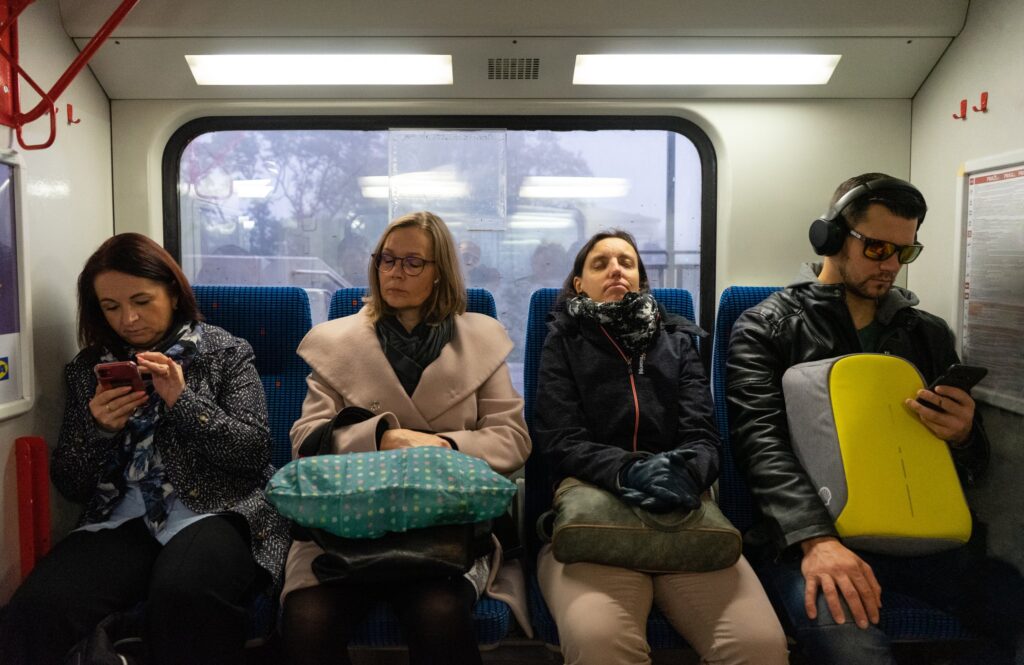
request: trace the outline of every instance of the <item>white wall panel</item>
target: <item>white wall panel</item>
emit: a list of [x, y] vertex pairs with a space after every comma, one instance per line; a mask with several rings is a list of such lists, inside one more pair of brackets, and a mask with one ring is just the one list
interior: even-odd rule
[[[1024, 80], [1020, 73], [1024, 68], [1024, 4], [1018, 0], [975, 0], [971, 5], [965, 30], [953, 43], [913, 101], [913, 137], [911, 157], [913, 182], [922, 189], [930, 206], [920, 237], [927, 248], [911, 268], [908, 285], [921, 297], [923, 306], [954, 324], [959, 300], [959, 252], [960, 216], [955, 207], [958, 174], [966, 161], [1024, 149]], [[970, 107], [978, 105], [981, 91], [989, 92], [989, 107], [987, 113], [975, 113]], [[959, 101], [965, 98], [969, 101], [967, 120], [953, 120], [952, 115], [959, 112]]]
[[[60, 99], [56, 144], [43, 151], [22, 152], [27, 195], [23, 208], [27, 228], [28, 268], [32, 290], [33, 332], [35, 351], [36, 402], [32, 412], [0, 423], [0, 503], [0, 604], [6, 603], [20, 581], [14, 447], [14, 438], [27, 435], [42, 435], [52, 447], [56, 443], [63, 405], [62, 366], [77, 353], [75, 282], [86, 257], [112, 232], [110, 133], [109, 100], [88, 70], [80, 74]], [[38, 0], [18, 19], [22, 65], [44, 89], [52, 85], [78, 53], [61, 26], [57, 0]], [[65, 503], [53, 493], [54, 531], [61, 536], [77, 516], [77, 508]], [[28, 142], [41, 142], [45, 137], [49, 122], [37, 121], [25, 132]], [[65, 104], [70, 102], [81, 124], [67, 125]], [[22, 84], [24, 108], [36, 103], [36, 98]]]

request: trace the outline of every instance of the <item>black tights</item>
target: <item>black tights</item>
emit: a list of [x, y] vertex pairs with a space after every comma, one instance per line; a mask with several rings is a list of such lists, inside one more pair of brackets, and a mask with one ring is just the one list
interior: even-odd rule
[[140, 517], [112, 529], [72, 532], [42, 559], [14, 595], [0, 624], [0, 663], [7, 665], [59, 665], [74, 644], [90, 634], [106, 615], [131, 608], [145, 600], [144, 642], [151, 651], [149, 662], [158, 665], [233, 665], [242, 662], [247, 622], [246, 605], [260, 574], [248, 544], [248, 526], [238, 515], [208, 515], [180, 531], [164, 546], [152, 537]]
[[475, 589], [464, 577], [387, 585], [337, 586], [323, 585], [301, 589], [288, 594], [284, 603], [282, 629], [287, 659], [291, 665], [350, 665], [347, 648], [357, 626], [366, 616], [374, 604], [380, 601], [388, 601], [398, 617], [409, 651], [409, 665], [472, 665], [481, 663], [472, 623], [472, 609], [476, 599]]

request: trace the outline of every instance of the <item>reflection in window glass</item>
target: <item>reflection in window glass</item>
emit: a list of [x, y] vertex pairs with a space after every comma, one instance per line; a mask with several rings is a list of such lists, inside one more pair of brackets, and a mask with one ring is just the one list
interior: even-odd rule
[[456, 239], [468, 286], [487, 288], [496, 298], [499, 316], [517, 344], [510, 361], [519, 388], [529, 295], [537, 288], [561, 285], [581, 244], [594, 232], [612, 227], [626, 229], [636, 236], [652, 285], [688, 288], [699, 303], [701, 171], [697, 150], [687, 138], [673, 132], [646, 130], [561, 131], [420, 129], [416, 130], [258, 130], [209, 132], [194, 139], [183, 152], [179, 175], [182, 263], [189, 278], [197, 284], [299, 285], [310, 291], [315, 321], [324, 319], [331, 293], [341, 287], [366, 285], [370, 252], [390, 219], [414, 210], [428, 209], [444, 218]]

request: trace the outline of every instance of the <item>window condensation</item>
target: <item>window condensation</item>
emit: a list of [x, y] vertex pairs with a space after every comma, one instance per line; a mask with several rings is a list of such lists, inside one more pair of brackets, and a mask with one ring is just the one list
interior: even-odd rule
[[580, 247], [593, 233], [614, 227], [628, 230], [636, 237], [652, 287], [686, 287], [700, 303], [701, 166], [697, 151], [690, 139], [672, 132], [649, 130], [550, 131], [522, 130], [413, 130], [409, 131], [291, 130], [210, 131], [189, 143], [181, 157], [178, 186], [183, 269], [194, 284], [290, 285], [304, 287], [310, 295], [314, 321], [325, 320], [330, 297], [337, 288], [366, 285], [370, 254], [390, 218], [415, 210], [428, 209], [445, 219], [456, 241], [467, 286], [486, 288], [495, 296], [499, 316], [517, 345], [509, 360], [517, 387], [521, 390], [522, 360], [529, 300], [535, 288], [561, 286]]

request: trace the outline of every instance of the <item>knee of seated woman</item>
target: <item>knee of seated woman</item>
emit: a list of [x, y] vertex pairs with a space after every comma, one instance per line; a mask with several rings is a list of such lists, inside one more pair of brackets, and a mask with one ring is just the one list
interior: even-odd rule
[[745, 663], [761, 665], [786, 665], [788, 661], [788, 645], [785, 635], [774, 620], [756, 624], [745, 624], [740, 632], [724, 635], [717, 633], [709, 653], [702, 654], [703, 662], [741, 664]]
[[462, 620], [471, 620], [472, 610], [476, 597], [475, 591], [467, 579], [461, 577], [454, 580], [442, 580], [418, 584], [409, 588], [398, 610], [418, 625], [443, 625], [450, 622], [458, 622]]
[[558, 629], [562, 642], [570, 642], [593, 653], [598, 654], [608, 650], [616, 651], [624, 648], [629, 651], [641, 650], [645, 652], [649, 652], [645, 634], [646, 626], [636, 626], [624, 617], [614, 615], [610, 612], [597, 612], [580, 607], [580, 611], [570, 613], [558, 622]]
[[28, 627], [41, 627], [57, 625], [58, 620], [61, 624], [68, 613], [68, 598], [62, 593], [63, 587], [37, 587], [32, 588], [32, 593], [24, 592], [15, 594], [5, 609], [5, 621], [12, 622], [16, 616], [21, 624]]
[[174, 607], [181, 606], [192, 607], [215, 602], [215, 597], [209, 590], [183, 581], [179, 584], [165, 583], [159, 583], [153, 582], [148, 591], [147, 604], [154, 606]]
[[[591, 625], [585, 623], [579, 627], [581, 632], [569, 632], [559, 626], [561, 649], [567, 663], [586, 665], [616, 665], [649, 664], [651, 650], [645, 636], [638, 630], [623, 630], [620, 624], [617, 630], [609, 630], [606, 623], [598, 621]], [[601, 626], [605, 629], [594, 629]]]

